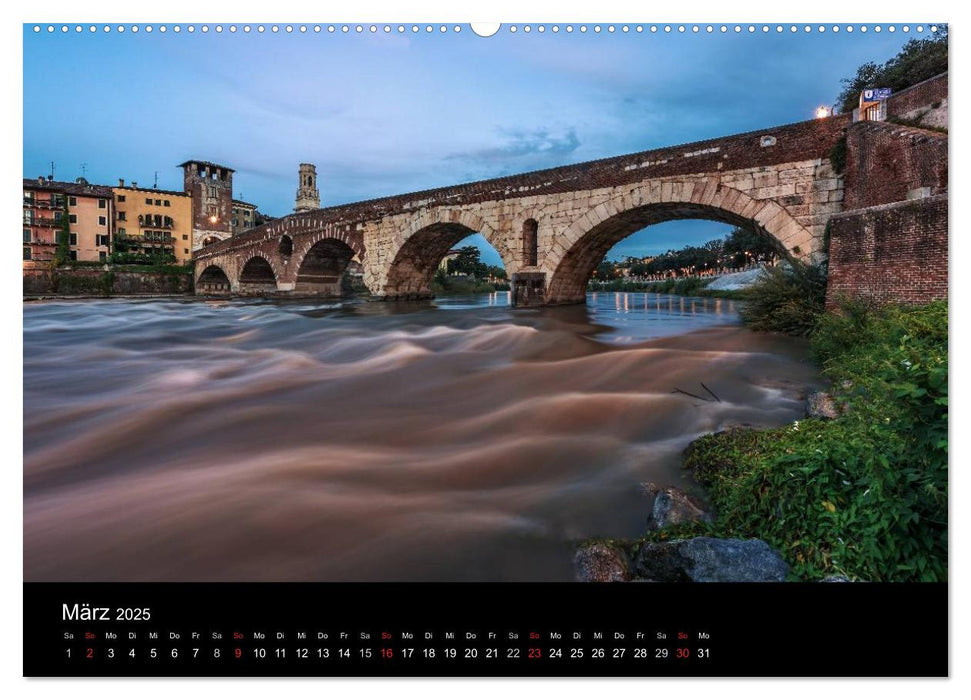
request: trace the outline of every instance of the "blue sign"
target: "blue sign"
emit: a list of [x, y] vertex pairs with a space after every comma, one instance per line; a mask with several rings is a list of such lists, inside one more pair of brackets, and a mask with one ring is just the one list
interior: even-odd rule
[[878, 88], [874, 89], [863, 90], [863, 96], [864, 100], [869, 102], [874, 101], [881, 101], [889, 98], [892, 92], [891, 88]]

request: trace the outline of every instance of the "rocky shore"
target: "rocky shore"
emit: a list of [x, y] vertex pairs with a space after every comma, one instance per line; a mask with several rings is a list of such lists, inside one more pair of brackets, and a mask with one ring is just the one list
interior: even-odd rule
[[[638, 581], [649, 582], [784, 582], [789, 572], [789, 566], [780, 554], [761, 539], [718, 538], [707, 536], [666, 539], [667, 529], [692, 524], [713, 524], [716, 516], [704, 498], [673, 487], [646, 482], [641, 484], [644, 495], [651, 500], [644, 538], [637, 540], [592, 541], [580, 546], [575, 553], [574, 564], [578, 581], [601, 582]], [[806, 418], [826, 420], [836, 419], [844, 409], [827, 392], [809, 393], [806, 404]], [[821, 579], [825, 581], [847, 581], [845, 577], [834, 576]], [[685, 456], [693, 450], [694, 442], [685, 449]]]

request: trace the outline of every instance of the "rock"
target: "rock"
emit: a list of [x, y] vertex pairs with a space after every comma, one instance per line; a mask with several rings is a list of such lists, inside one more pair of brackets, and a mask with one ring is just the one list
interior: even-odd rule
[[687, 571], [693, 563], [681, 553], [680, 545], [685, 541], [677, 540], [669, 542], [647, 542], [643, 544], [637, 553], [632, 566], [632, 573], [639, 579], [657, 582], [686, 582], [690, 581]]
[[606, 582], [627, 581], [631, 579], [628, 560], [625, 554], [614, 547], [604, 543], [595, 543], [581, 547], [577, 550], [574, 560], [577, 580], [587, 582]]
[[807, 400], [805, 413], [807, 418], [834, 419], [840, 416], [840, 412], [834, 399], [830, 394], [823, 392], [814, 392], [809, 395]]
[[821, 579], [820, 578], [820, 582], [827, 583], [848, 583], [852, 581], [849, 578], [843, 575], [835, 574], [837, 575], [829, 575]]
[[698, 537], [692, 539], [658, 543], [654, 542], [644, 543], [634, 559], [633, 572], [635, 576], [653, 581], [672, 582], [784, 582], [789, 569], [783, 558], [763, 541], [757, 539], [745, 540]]
[[657, 530], [667, 526], [696, 521], [712, 522], [712, 515], [707, 509], [706, 504], [699, 498], [672, 487], [661, 487], [652, 482], [643, 482], [642, 487], [645, 494], [654, 498], [652, 510], [647, 522], [647, 529], [652, 530]]

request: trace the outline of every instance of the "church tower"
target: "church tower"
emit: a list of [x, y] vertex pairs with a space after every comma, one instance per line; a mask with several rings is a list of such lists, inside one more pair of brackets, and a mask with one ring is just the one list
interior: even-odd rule
[[303, 163], [299, 167], [299, 184], [296, 196], [295, 212], [302, 212], [314, 210], [320, 208], [320, 201], [319, 192], [317, 186], [317, 178], [315, 164]]

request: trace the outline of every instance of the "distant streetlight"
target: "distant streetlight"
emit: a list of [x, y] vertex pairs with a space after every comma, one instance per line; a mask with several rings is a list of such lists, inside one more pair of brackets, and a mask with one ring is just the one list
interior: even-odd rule
[[832, 115], [832, 109], [825, 106], [821, 106], [816, 109], [815, 116], [818, 120], [819, 119], [828, 117]]

